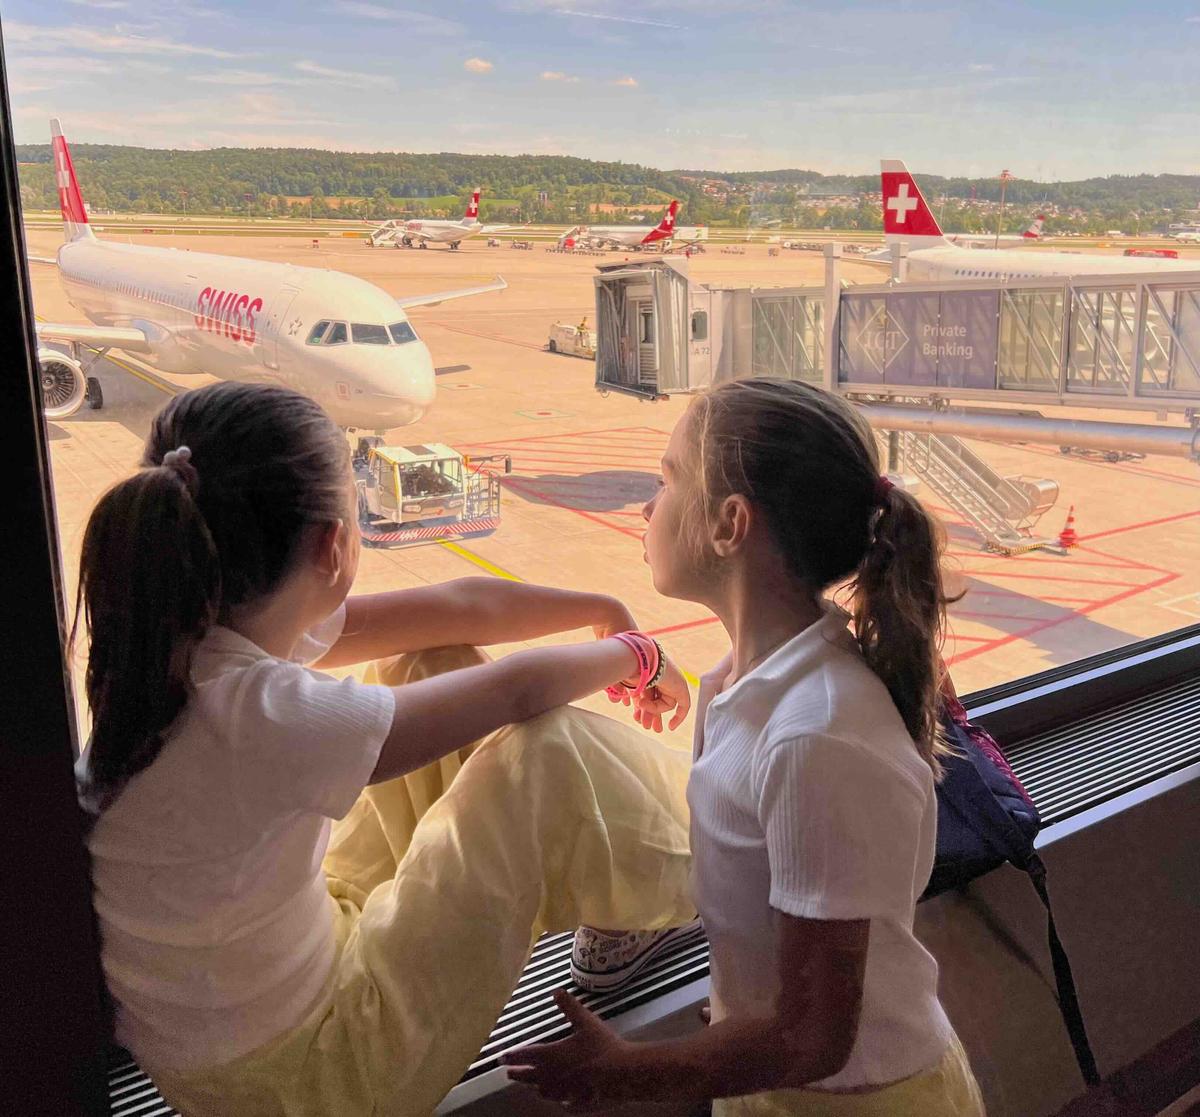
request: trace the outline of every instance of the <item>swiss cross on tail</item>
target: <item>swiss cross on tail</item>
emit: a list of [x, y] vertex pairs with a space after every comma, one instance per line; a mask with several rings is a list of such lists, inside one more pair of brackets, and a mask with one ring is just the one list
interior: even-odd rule
[[675, 222], [679, 204], [677, 200], [672, 200], [666, 214], [658, 226], [652, 231], [647, 236], [641, 243], [646, 244], [672, 237], [674, 232]]
[[887, 242], [903, 241], [918, 245], [944, 241], [943, 234], [911, 174], [902, 162], [897, 160], [882, 160], [881, 165], [881, 187], [885, 238]]
[[51, 152], [54, 165], [56, 185], [66, 237], [70, 241], [92, 236], [88, 223], [88, 217], [73, 165], [69, 149], [58, 119], [51, 119]]
[[481, 194], [481, 190], [477, 188], [473, 192], [471, 200], [465, 212], [464, 220], [469, 221], [473, 221], [477, 219], [479, 210], [479, 202]]

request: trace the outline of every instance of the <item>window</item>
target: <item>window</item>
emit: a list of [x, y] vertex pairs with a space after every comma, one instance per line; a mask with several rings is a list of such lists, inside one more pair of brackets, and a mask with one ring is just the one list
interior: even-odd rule
[[329, 320], [322, 320], [313, 327], [307, 339], [308, 345], [315, 345], [320, 343], [324, 335], [330, 324]]
[[417, 336], [414, 329], [408, 321], [402, 321], [392, 324], [389, 328], [393, 341], [397, 344], [403, 344], [417, 340]]
[[352, 339], [355, 344], [386, 345], [390, 344], [388, 328], [382, 325], [354, 323], [351, 327]]
[[694, 342], [700, 342], [708, 339], [708, 314], [704, 311], [696, 311], [692, 313], [691, 322], [691, 340]]
[[334, 322], [324, 340], [324, 345], [334, 345], [348, 342], [347, 324], [342, 322]]

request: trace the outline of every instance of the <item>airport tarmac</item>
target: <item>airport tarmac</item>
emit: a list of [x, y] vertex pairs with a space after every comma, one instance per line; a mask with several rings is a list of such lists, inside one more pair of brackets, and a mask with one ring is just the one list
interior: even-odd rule
[[[620, 261], [621, 252], [598, 257], [488, 247], [481, 238], [464, 242], [462, 249], [394, 250], [343, 238], [321, 240], [317, 248], [284, 237], [134, 235], [120, 240], [333, 268], [364, 277], [397, 296], [461, 287], [503, 274], [509, 289], [414, 311], [411, 317], [438, 365], [439, 400], [418, 424], [390, 434], [392, 443], [445, 442], [468, 454], [512, 454], [514, 472], [503, 479], [502, 524], [492, 536], [455, 543], [364, 550], [356, 590], [372, 592], [477, 575], [604, 591], [623, 598], [644, 628], [657, 633], [680, 664], [695, 677], [724, 655], [728, 645], [719, 623], [699, 606], [658, 597], [642, 559], [640, 508], [653, 492], [668, 433], [688, 406], [685, 397], [652, 404], [594, 391], [592, 362], [545, 352], [551, 324], [593, 319], [593, 274], [597, 263]], [[1055, 537], [1073, 504], [1080, 544], [1063, 554], [1039, 550], [1007, 559], [984, 551], [979, 536], [931, 494], [923, 494], [950, 534], [947, 561], [953, 587], [966, 595], [952, 606], [946, 654], [961, 694], [1200, 621], [1200, 468], [1183, 460], [1159, 458], [1114, 463], [1060, 454], [1055, 447], [975, 442], [974, 448], [1003, 474], [1054, 478], [1062, 493], [1038, 530]], [[173, 392], [205, 382], [203, 377], [163, 376], [122, 355], [100, 368], [106, 407], [48, 425], [64, 558], [72, 595], [83, 526], [96, 496], [135, 466], [149, 419]], [[785, 252], [772, 258], [761, 243], [734, 254], [714, 245], [691, 261], [693, 276], [704, 282], [790, 286], [821, 284], [824, 263], [817, 253]], [[67, 302], [52, 267], [33, 264], [34, 311], [42, 318], [70, 322], [83, 320]], [[28, 234], [30, 252], [51, 256], [61, 239], [56, 231], [37, 229]], [[842, 273], [851, 282], [878, 282], [882, 269], [848, 259]], [[1085, 418], [1151, 422], [1152, 416], [1088, 410]], [[691, 721], [672, 740], [685, 748]], [[612, 712], [600, 695], [583, 704]]]

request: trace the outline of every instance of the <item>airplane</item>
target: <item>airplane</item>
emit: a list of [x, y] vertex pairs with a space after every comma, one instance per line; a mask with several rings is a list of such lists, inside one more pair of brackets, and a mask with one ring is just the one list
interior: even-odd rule
[[[87, 404], [102, 407], [102, 389], [89, 370], [112, 348], [121, 349], [164, 371], [289, 386], [312, 397], [345, 429], [385, 430], [414, 423], [433, 403], [436, 391], [432, 357], [408, 320], [407, 310], [507, 287], [502, 277], [484, 285], [398, 299], [363, 279], [335, 271], [175, 249], [119, 244], [99, 240], [91, 229], [67, 142], [57, 119], [51, 120], [52, 148], [65, 240], [54, 258], [30, 256], [36, 262], [56, 265], [69, 301], [93, 324], [37, 323], [38, 340], [68, 344], [70, 352], [38, 348], [45, 417], [64, 420]], [[83, 346], [96, 352], [85, 365], [79, 353]]]
[[1169, 234], [1170, 238], [1183, 243], [1200, 243], [1200, 232], [1190, 231], [1182, 231]]
[[[944, 234], [915, 181], [901, 160], [881, 160], [881, 183], [885, 244], [905, 243], [908, 247], [908, 278], [933, 280], [987, 278], [1005, 280], [1053, 276], [1064, 277], [1137, 273], [1157, 271], [1198, 271], [1197, 263], [1174, 259], [1124, 257], [1066, 252], [1033, 252], [999, 249], [985, 253], [952, 244]], [[880, 263], [890, 257], [886, 249], [868, 258]]]
[[[1043, 239], [1044, 224], [1046, 219], [1045, 215], [1039, 214], [1031, 224], [1020, 234], [1000, 235], [998, 239], [998, 245], [1013, 246], [1026, 245], [1030, 242]], [[950, 243], [965, 247], [990, 248], [997, 246], [997, 237], [993, 234], [979, 233], [981, 234], [944, 234]]]
[[[658, 244], [669, 244], [674, 238], [687, 239], [679, 234], [685, 230], [677, 229], [675, 222], [679, 204], [678, 200], [672, 200], [660, 224], [650, 230], [645, 226], [580, 226], [564, 235], [563, 239], [573, 235], [589, 243], [602, 247], [608, 245], [618, 248], [638, 248]], [[695, 234], [691, 239], [706, 239], [708, 230], [704, 227], [692, 227], [685, 231], [689, 234]]]
[[372, 246], [390, 242], [396, 247], [413, 247], [428, 248], [430, 243], [445, 243], [453, 250], [459, 249], [462, 240], [478, 235], [507, 231], [514, 227], [509, 225], [482, 225], [478, 219], [481, 188], [476, 188], [461, 220], [456, 222], [448, 220], [394, 220], [382, 223], [369, 235], [367, 243]]

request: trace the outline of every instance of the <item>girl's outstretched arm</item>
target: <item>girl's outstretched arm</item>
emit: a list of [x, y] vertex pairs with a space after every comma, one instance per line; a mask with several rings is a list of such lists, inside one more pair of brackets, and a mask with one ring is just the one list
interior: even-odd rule
[[[637, 677], [640, 663], [632, 650], [618, 639], [606, 639], [582, 644], [541, 648], [519, 652], [498, 661], [447, 673], [392, 689], [396, 700], [393, 723], [370, 781], [374, 784], [416, 770], [504, 725], [524, 721], [553, 708], [588, 695], [623, 680]], [[685, 683], [680, 693], [673, 693], [677, 709], [675, 725], [685, 717], [691, 704]]]
[[513, 1051], [504, 1057], [512, 1079], [533, 1084], [545, 1098], [577, 1104], [609, 1104], [625, 1100], [703, 1100], [804, 1086], [834, 1075], [846, 1063], [857, 1035], [869, 934], [869, 919], [838, 921], [804, 919], [779, 913], [779, 968], [781, 991], [773, 1011], [766, 1005], [762, 1018], [729, 1018], [682, 1039], [642, 1043], [626, 1041], [561, 989], [555, 999], [575, 1029], [566, 1040]]
[[593, 627], [598, 637], [637, 628], [629, 611], [615, 598], [602, 594], [579, 592], [483, 577], [461, 579], [433, 586], [350, 597], [346, 602], [346, 623], [341, 637], [315, 666], [323, 668], [340, 667], [407, 652], [464, 644], [478, 646], [522, 641], [580, 628]]

